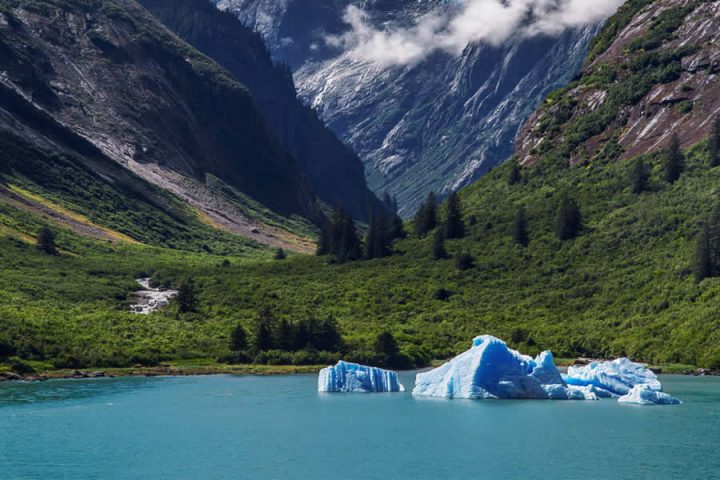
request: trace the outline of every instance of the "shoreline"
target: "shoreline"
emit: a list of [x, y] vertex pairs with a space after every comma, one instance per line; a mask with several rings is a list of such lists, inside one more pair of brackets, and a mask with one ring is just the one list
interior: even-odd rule
[[[164, 363], [154, 367], [99, 368], [89, 369], [63, 369], [42, 371], [24, 374], [20, 374], [10, 371], [0, 371], [0, 383], [13, 381], [36, 382], [58, 379], [92, 379], [101, 378], [134, 377], [189, 376], [232, 375], [241, 376], [245, 375], [260, 376], [291, 375], [316, 373], [328, 365], [309, 365], [305, 366], [285, 365], [263, 365], [247, 364], [229, 365], [207, 364], [172, 364]], [[682, 366], [670, 365], [648, 365], [650, 369], [657, 374], [670, 374], [692, 376], [720, 376], [720, 372], [687, 365]], [[583, 364], [571, 359], [563, 359], [557, 362], [557, 368], [565, 374], [568, 366], [575, 364]]]
[[161, 365], [156, 367], [140, 367], [118, 368], [72, 369], [54, 370], [23, 374], [8, 371], [0, 373], [0, 383], [14, 381], [37, 382], [59, 379], [86, 379], [128, 377], [138, 377], [185, 376], [234, 375], [240, 376], [245, 375], [261, 376], [290, 375], [316, 373], [327, 365], [294, 366], [280, 365], [276, 366], [270, 365], [211, 365], [203, 366]]

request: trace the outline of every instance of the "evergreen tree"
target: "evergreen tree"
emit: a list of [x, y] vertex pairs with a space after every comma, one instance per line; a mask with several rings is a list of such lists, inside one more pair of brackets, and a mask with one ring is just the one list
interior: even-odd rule
[[321, 228], [317, 246], [316, 255], [319, 256], [327, 255], [331, 253], [332, 237], [332, 224], [330, 220], [326, 219]]
[[318, 323], [317, 328], [312, 343], [318, 350], [332, 352], [337, 352], [342, 350], [342, 339], [337, 322], [333, 318], [329, 317]]
[[679, 138], [676, 133], [672, 135], [668, 148], [665, 154], [664, 166], [665, 174], [665, 180], [671, 184], [678, 180], [684, 168], [684, 156], [682, 152]]
[[511, 169], [508, 176], [508, 185], [512, 186], [520, 182], [522, 178], [521, 171], [519, 163], [515, 159], [511, 163]]
[[195, 311], [198, 302], [193, 279], [189, 279], [181, 284], [178, 290], [177, 299], [179, 313], [185, 313]]
[[388, 358], [389, 359], [395, 356], [399, 353], [399, 348], [396, 340], [393, 335], [389, 332], [385, 331], [385, 332], [379, 334], [376, 338], [374, 347], [376, 352]]
[[346, 212], [342, 212], [339, 231], [339, 243], [336, 249], [335, 253], [340, 263], [347, 261], [357, 260], [361, 258], [361, 243], [352, 216]]
[[438, 224], [437, 203], [437, 199], [434, 192], [430, 192], [425, 200], [418, 210], [415, 217], [415, 224], [416, 234], [419, 236], [423, 236], [436, 228]]
[[287, 257], [287, 255], [283, 248], [278, 248], [275, 253], [274, 258], [276, 260], [285, 260]]
[[650, 174], [648, 167], [642, 159], [638, 159], [635, 163], [632, 170], [631, 177], [631, 181], [632, 193], [639, 194], [648, 189]]
[[321, 230], [317, 251], [317, 255], [324, 255], [331, 254], [336, 256], [338, 262], [343, 263], [350, 260], [356, 260], [361, 258], [361, 243], [356, 230], [352, 216], [340, 207], [337, 207], [329, 219], [327, 219]]
[[392, 253], [392, 243], [393, 239], [390, 234], [390, 230], [386, 218], [379, 214], [371, 219], [367, 237], [366, 238], [366, 251], [365, 258], [369, 259], [378, 258], [384, 258]]
[[390, 228], [390, 235], [393, 240], [403, 239], [406, 238], [407, 234], [404, 228], [404, 223], [401, 217], [396, 214], [393, 219]]
[[474, 268], [475, 264], [475, 259], [470, 253], [466, 252], [458, 252], [455, 259], [456, 266], [459, 270], [463, 271], [468, 270]]
[[560, 202], [558, 209], [556, 221], [556, 236], [561, 240], [568, 240], [576, 238], [582, 229], [583, 226], [581, 212], [576, 202], [568, 197], [563, 197]]
[[445, 241], [444, 232], [440, 229], [438, 229], [435, 234], [433, 240], [433, 258], [436, 260], [445, 259], [449, 256], [445, 248]]
[[448, 239], [457, 239], [465, 237], [465, 228], [459, 195], [457, 193], [453, 192], [449, 197], [447, 202], [445, 224], [444, 223], [445, 237]]
[[698, 239], [696, 250], [695, 267], [695, 276], [698, 281], [710, 277], [720, 277], [720, 208], [715, 208], [705, 224]]
[[57, 248], [55, 242], [55, 235], [53, 231], [46, 227], [43, 227], [39, 232], [37, 238], [37, 246], [40, 251], [46, 254], [51, 255], [57, 255], [58, 253]]
[[246, 350], [248, 345], [247, 340], [247, 334], [245, 330], [241, 325], [237, 325], [231, 332], [230, 347], [230, 351], [237, 352]]
[[280, 323], [277, 329], [275, 345], [280, 349], [286, 351], [292, 351], [295, 344], [294, 331], [293, 326], [287, 319], [283, 319]]
[[704, 225], [697, 243], [696, 252], [695, 276], [697, 283], [704, 279], [712, 276], [712, 265], [710, 247], [710, 230], [708, 225]]
[[524, 206], [518, 209], [515, 219], [513, 227], [513, 239], [514, 243], [523, 247], [527, 247], [529, 244], [529, 238], [527, 220]]
[[273, 347], [272, 329], [273, 319], [271, 312], [267, 309], [262, 309], [255, 327], [254, 338], [254, 348], [259, 351], [264, 351], [272, 349]]
[[709, 165], [712, 167], [720, 166], [720, 116], [714, 120], [712, 131], [710, 137], [709, 152]]

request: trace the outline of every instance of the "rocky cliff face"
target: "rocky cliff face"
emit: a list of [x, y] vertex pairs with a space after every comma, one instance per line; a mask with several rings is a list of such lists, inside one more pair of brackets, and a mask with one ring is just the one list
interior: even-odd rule
[[246, 27], [233, 15], [219, 10], [206, 0], [141, 0], [142, 4], [166, 26], [196, 48], [219, 63], [250, 89], [254, 100], [264, 119], [282, 145], [296, 160], [310, 181], [314, 190], [321, 199], [331, 206], [341, 204], [357, 218], [366, 219], [369, 212], [384, 208], [367, 187], [363, 165], [355, 153], [345, 145], [326, 127], [313, 110], [298, 100], [291, 72], [287, 66], [274, 63], [260, 35]]
[[[99, 164], [87, 158], [108, 158], [150, 182], [173, 192], [194, 206], [215, 216], [213, 194], [207, 186], [208, 178], [217, 178], [278, 212], [318, 219], [318, 211], [313, 191], [294, 159], [281, 147], [265, 124], [247, 89], [222, 68], [181, 41], [163, 27], [140, 5], [130, 0], [59, 2], [49, 0], [36, 2], [6, 1], [0, 5], [0, 83], [4, 94], [0, 109], [0, 129], [35, 145], [44, 140], [55, 147], [72, 149], [93, 169]], [[70, 143], [49, 138], [53, 131], [62, 131], [63, 139], [76, 138]], [[108, 182], [120, 178], [115, 169], [106, 168]], [[17, 115], [17, 109], [34, 112], [35, 117]], [[32, 119], [40, 115], [47, 121], [39, 123]]]
[[522, 164], [532, 164], [549, 157], [575, 164], [595, 159], [625, 159], [665, 147], [671, 134], [677, 134], [684, 146], [692, 145], [708, 135], [712, 122], [720, 113], [720, 1], [633, 0], [627, 3], [615, 17], [611, 19], [591, 48], [591, 53], [578, 79], [565, 89], [554, 93], [523, 127], [517, 141], [517, 156]]
[[362, 7], [368, 16], [368, 22], [375, 27], [406, 25], [427, 12], [449, 2], [318, 0], [219, 0], [218, 7], [234, 12], [242, 20], [263, 34], [276, 58], [292, 65], [298, 91], [332, 129], [357, 152], [365, 163], [369, 186], [378, 194], [387, 191], [398, 196], [403, 214], [411, 214], [424, 196], [431, 190], [446, 194], [471, 182], [511, 156], [519, 126], [528, 118], [549, 92], [571, 81], [581, 65], [587, 45], [600, 27], [592, 26], [566, 32], [556, 37], [513, 38], [499, 46], [470, 45], [459, 56], [443, 53], [435, 53], [419, 63], [405, 66], [384, 66], [355, 59], [348, 52], [331, 48], [324, 39], [328, 34], [338, 34], [348, 29], [342, 18], [346, 7], [351, 4]]

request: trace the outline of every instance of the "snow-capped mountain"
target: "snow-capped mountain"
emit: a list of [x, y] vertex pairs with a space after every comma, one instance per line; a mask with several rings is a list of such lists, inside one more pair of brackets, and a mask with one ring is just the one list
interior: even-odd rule
[[348, 23], [348, 6], [356, 7], [362, 12], [364, 25], [380, 32], [411, 27], [430, 12], [458, 7], [444, 0], [219, 0], [218, 7], [235, 13], [244, 22], [263, 34], [277, 60], [289, 64], [293, 69], [298, 92], [305, 101], [317, 110], [324, 121], [359, 154], [365, 164], [369, 185], [376, 193], [390, 192], [398, 197], [402, 213], [409, 216], [428, 192], [433, 190], [443, 195], [470, 183], [512, 155], [515, 138], [519, 128], [549, 92], [570, 82], [579, 69], [589, 43], [599, 28], [599, 22], [550, 35], [510, 35], [501, 42], [481, 42], [468, 44], [462, 51], [455, 52], [439, 49], [406, 64], [388, 64], [363, 58], [336, 39], [352, 30]]

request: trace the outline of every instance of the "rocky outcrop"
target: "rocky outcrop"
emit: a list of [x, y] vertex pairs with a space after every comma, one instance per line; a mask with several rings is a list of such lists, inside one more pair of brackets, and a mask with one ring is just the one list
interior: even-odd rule
[[720, 113], [720, 2], [658, 0], [628, 2], [598, 38], [610, 38], [606, 45], [594, 45], [595, 55], [588, 59], [582, 73], [570, 87], [551, 96], [521, 129], [517, 141], [517, 156], [522, 164], [533, 164], [551, 155], [574, 164], [596, 158], [626, 159], [665, 147], [671, 134], [677, 134], [685, 147], [694, 144], [708, 135], [712, 122]]
[[380, 202], [368, 189], [363, 165], [355, 153], [338, 139], [321, 121], [314, 110], [302, 103], [298, 98], [291, 72], [286, 65], [274, 63], [260, 35], [246, 27], [232, 14], [220, 11], [206, 0], [141, 0], [142, 4], [166, 26], [200, 51], [219, 63], [250, 89], [254, 100], [265, 121], [281, 144], [296, 160], [320, 199], [332, 206], [341, 204], [357, 218], [367, 220], [369, 212], [382, 210]]
[[[176, 174], [195, 180], [202, 186], [210, 174], [285, 216], [295, 213], [317, 221], [320, 216], [313, 190], [294, 159], [283, 149], [261, 117], [248, 90], [229, 73], [170, 33], [136, 2], [131, 0], [79, 2], [3, 2], [0, 11], [0, 86], [27, 110], [33, 110], [47, 120], [44, 125], [16, 114], [17, 105], [0, 102], [0, 128], [35, 145], [44, 142], [78, 154], [92, 170], [108, 158], [152, 184], [162, 186], [166, 177]], [[101, 174], [112, 173], [105, 179], [115, 182], [123, 177], [113, 167], [102, 167]], [[48, 137], [62, 131], [67, 142]], [[45, 129], [51, 123], [54, 131]]]

